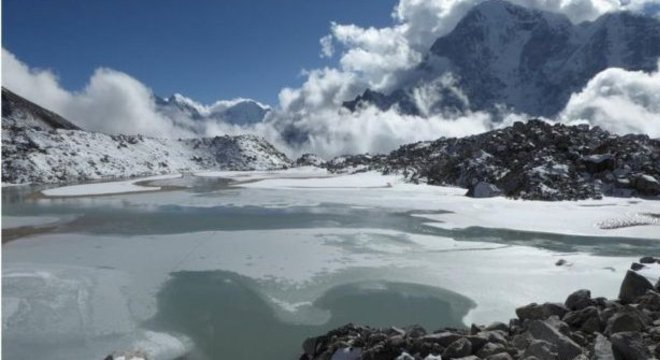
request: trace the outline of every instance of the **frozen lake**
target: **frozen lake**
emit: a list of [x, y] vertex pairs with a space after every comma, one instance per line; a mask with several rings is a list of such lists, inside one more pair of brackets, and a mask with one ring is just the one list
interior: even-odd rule
[[[33, 187], [3, 187], [3, 290], [2, 297], [3, 355], [8, 359], [98, 359], [116, 350], [143, 349], [157, 359], [173, 359], [185, 355], [192, 359], [297, 358], [302, 340], [348, 322], [379, 326], [419, 324], [431, 329], [514, 318], [514, 307], [534, 301], [560, 301], [577, 288], [590, 288], [594, 296], [615, 297], [626, 269], [640, 256], [660, 254], [660, 228], [656, 222], [608, 231], [596, 226], [601, 223], [617, 223], [660, 212], [656, 203], [640, 200], [606, 200], [564, 204], [465, 199], [458, 190], [401, 184], [389, 177], [330, 178], [322, 174], [228, 175], [245, 181], [239, 186], [229, 186], [224, 173], [183, 179], [161, 179], [148, 184], [162, 190], [85, 197], [80, 188], [57, 190], [46, 196]], [[120, 191], [141, 190], [133, 184], [122, 184]], [[566, 259], [567, 265], [555, 266], [558, 259]], [[107, 193], [97, 187], [92, 192]]]

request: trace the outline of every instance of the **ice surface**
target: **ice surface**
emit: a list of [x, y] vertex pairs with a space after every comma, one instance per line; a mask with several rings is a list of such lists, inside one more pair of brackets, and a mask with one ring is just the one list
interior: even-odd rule
[[41, 192], [47, 196], [56, 196], [60, 197], [73, 196], [84, 196], [103, 195], [123, 193], [149, 191], [156, 191], [162, 189], [159, 187], [138, 185], [137, 183], [145, 181], [181, 178], [182, 174], [165, 175], [146, 177], [123, 181], [97, 183], [76, 185], [60, 187], [44, 190]]

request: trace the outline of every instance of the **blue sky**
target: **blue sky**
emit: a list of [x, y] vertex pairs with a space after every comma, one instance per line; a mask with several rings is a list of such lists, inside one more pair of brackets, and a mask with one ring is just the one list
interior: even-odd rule
[[358, 24], [362, 26], [386, 26], [392, 23], [391, 12], [396, 0], [161, 0], [157, 1], [113, 0], [3, 0], [3, 46], [31, 67], [48, 68], [57, 74], [63, 87], [69, 90], [82, 89], [96, 67], [108, 67], [128, 73], [153, 89], [156, 94], [163, 95], [179, 92], [205, 103], [242, 96], [274, 104], [280, 89], [285, 86], [298, 86], [303, 80], [299, 71], [333, 63], [334, 59], [320, 59], [319, 39], [328, 33], [330, 21]]

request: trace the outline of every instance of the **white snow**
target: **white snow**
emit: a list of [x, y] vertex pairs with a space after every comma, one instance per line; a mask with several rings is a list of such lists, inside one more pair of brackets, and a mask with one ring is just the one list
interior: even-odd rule
[[368, 172], [357, 175], [344, 175], [321, 178], [302, 179], [288, 178], [268, 179], [260, 181], [243, 184], [240, 186], [251, 188], [281, 188], [288, 189], [303, 188], [312, 189], [316, 188], [325, 189], [347, 189], [370, 188], [386, 188], [393, 187], [395, 183], [404, 181], [401, 177], [392, 175], [384, 175], [374, 172]]
[[55, 197], [80, 196], [104, 195], [135, 192], [152, 191], [156, 191], [161, 189], [161, 187], [137, 185], [137, 183], [145, 181], [170, 179], [177, 178], [181, 178], [182, 174], [172, 174], [166, 175], [139, 178], [126, 181], [122, 181], [98, 183], [74, 185], [43, 190], [42, 194]]
[[15, 131], [3, 129], [2, 146], [11, 156], [3, 158], [3, 162], [12, 161], [12, 181], [16, 183], [40, 183], [77, 182], [93, 180], [113, 180], [133, 177], [175, 173], [183, 171], [224, 170], [262, 170], [282, 168], [290, 165], [290, 161], [262, 138], [248, 135], [241, 136], [178, 140], [153, 138], [140, 136], [111, 136], [103, 134], [74, 130], [63, 130], [43, 131], [30, 128], [25, 128]]
[[[467, 189], [405, 183], [401, 177], [390, 175], [385, 176], [374, 172], [335, 176], [319, 179], [271, 178], [239, 185], [248, 188], [260, 188], [312, 190], [357, 190], [350, 194], [342, 193], [342, 201], [357, 205], [376, 205], [417, 209], [444, 210], [451, 212], [446, 214], [418, 215], [429, 219], [431, 225], [448, 229], [460, 229], [472, 227], [496, 228], [573, 235], [630, 237], [660, 239], [660, 223], [652, 217], [643, 215], [649, 213], [660, 214], [660, 202], [649, 200], [630, 198], [605, 198], [600, 200], [567, 201], [557, 202], [513, 200], [502, 197], [475, 199], [464, 196]], [[634, 224], [630, 219], [646, 219], [643, 225], [638, 221]], [[622, 224], [627, 226], [606, 226], [609, 224]]]

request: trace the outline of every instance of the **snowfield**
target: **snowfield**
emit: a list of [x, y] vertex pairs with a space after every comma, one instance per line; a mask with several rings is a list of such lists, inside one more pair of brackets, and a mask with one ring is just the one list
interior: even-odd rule
[[76, 130], [54, 130], [46, 131], [35, 128], [21, 128], [3, 127], [2, 141], [3, 167], [2, 183], [39, 183], [80, 182], [95, 180], [123, 178], [206, 170], [257, 170], [278, 169], [290, 166], [290, 160], [262, 138], [248, 135], [195, 139], [160, 139], [141, 136], [110, 135]]
[[[660, 239], [660, 202], [634, 198], [617, 198], [607, 197], [601, 200], [563, 201], [558, 202], [514, 200], [502, 197], [479, 199], [464, 196], [467, 190], [463, 188], [407, 184], [402, 177], [393, 175], [384, 175], [374, 172], [366, 172], [357, 174], [305, 179], [285, 178], [270, 178], [239, 185], [248, 188], [296, 189], [312, 191], [325, 189], [356, 190], [355, 194], [342, 194], [346, 201], [360, 205], [374, 205], [379, 202], [383, 206], [410, 206], [411, 208], [433, 210], [445, 210], [449, 213], [415, 215], [429, 219], [430, 225], [448, 229], [462, 229], [472, 227], [496, 228], [526, 231], [588, 236], [607, 236]], [[366, 194], [370, 190], [382, 192], [382, 196], [376, 200]]]

